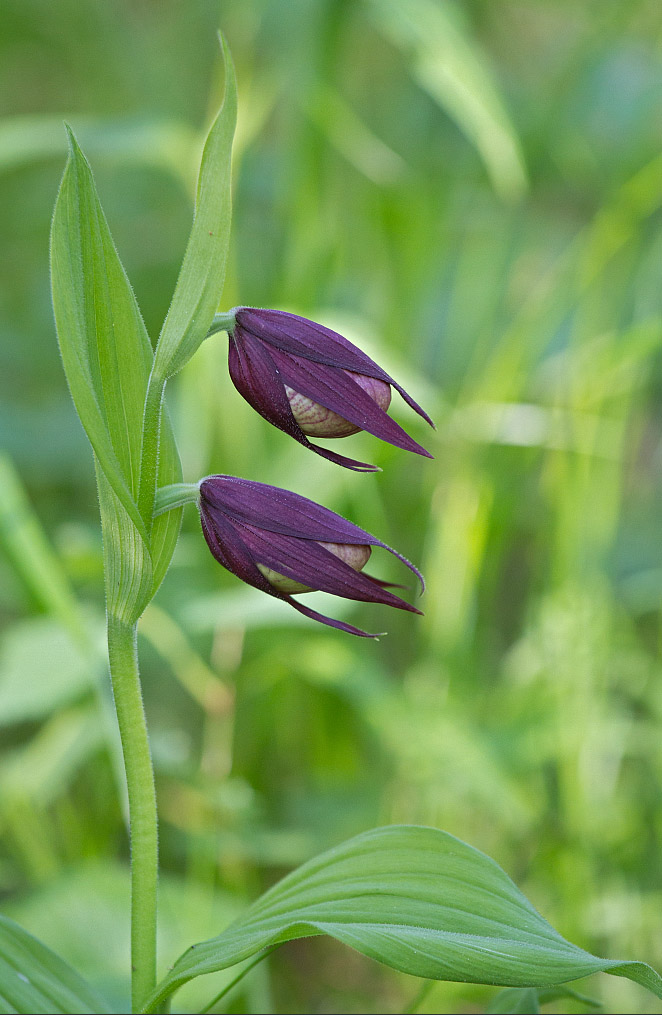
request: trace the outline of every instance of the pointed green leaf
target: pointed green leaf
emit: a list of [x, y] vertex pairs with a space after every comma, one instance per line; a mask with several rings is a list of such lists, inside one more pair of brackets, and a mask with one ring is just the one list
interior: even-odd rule
[[446, 833], [430, 828], [411, 826], [392, 826], [365, 833], [303, 865], [268, 891], [242, 917], [216, 938], [194, 946], [177, 961], [143, 1010], [153, 1012], [172, 992], [195, 976], [224, 969], [280, 942], [325, 933], [347, 944], [366, 955], [402, 971], [425, 978], [527, 987], [561, 983], [602, 970], [629, 977], [662, 997], [662, 979], [645, 963], [626, 963], [601, 959], [566, 941], [541, 916], [498, 865], [486, 855]]
[[89, 165], [70, 131], [71, 150], [56, 203], [51, 236], [51, 260], [54, 311], [63, 363], [76, 408], [102, 468], [115, 492], [141, 532], [142, 524], [134, 503], [138, 490], [145, 382], [151, 366], [151, 352], [137, 304], [113, 243], [98, 197]]
[[223, 104], [210, 130], [204, 147], [198, 183], [194, 221], [174, 295], [156, 350], [155, 373], [164, 380], [182, 368], [205, 338], [222, 294], [229, 241], [231, 220], [231, 157], [237, 110], [237, 90], [232, 59], [225, 40], [221, 37], [225, 66], [225, 92]]
[[0, 915], [0, 1011], [24, 1013], [106, 1013], [111, 1010], [82, 977], [52, 951], [10, 919]]
[[[53, 298], [59, 342], [67, 378], [76, 408], [92, 445], [104, 481], [100, 493], [107, 571], [113, 571], [107, 582], [109, 608], [128, 622], [139, 615], [167, 569], [178, 533], [182, 512], [173, 512], [157, 524], [150, 543], [136, 503], [139, 488], [144, 402], [154, 354], [134, 295], [119, 258], [97, 194], [89, 164], [70, 131], [71, 152], [57, 200], [52, 229], [51, 250]], [[159, 461], [159, 479], [165, 483], [177, 482], [182, 476], [172, 430], [164, 410]]]

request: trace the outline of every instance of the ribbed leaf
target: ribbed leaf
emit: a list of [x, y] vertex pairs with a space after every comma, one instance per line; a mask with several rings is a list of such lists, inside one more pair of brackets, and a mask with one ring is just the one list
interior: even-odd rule
[[97, 461], [96, 471], [103, 541], [104, 573], [107, 611], [113, 616], [129, 625], [134, 624], [150, 601], [153, 584], [152, 560], [145, 542]]
[[0, 1012], [13, 1013], [63, 1013], [106, 1013], [111, 1010], [82, 977], [53, 952], [18, 925], [4, 916], [0, 916]]
[[603, 970], [628, 977], [662, 997], [662, 979], [646, 964], [599, 959], [565, 940], [542, 917], [493, 860], [447, 833], [435, 829], [411, 826], [392, 826], [365, 833], [303, 865], [267, 892], [245, 915], [218, 937], [194, 946], [177, 961], [143, 1010], [152, 1012], [177, 988], [195, 976], [221, 970], [280, 942], [326, 933], [366, 955], [402, 971], [426, 978], [524, 987], [557, 984]]
[[225, 40], [221, 37], [225, 66], [225, 94], [223, 104], [209, 132], [203, 152], [198, 183], [194, 221], [174, 295], [157, 347], [155, 371], [159, 377], [166, 379], [184, 366], [205, 338], [222, 294], [229, 241], [231, 220], [231, 157], [237, 110], [237, 93], [232, 59]]
[[[76, 408], [103, 469], [119, 497], [124, 500], [121, 490], [127, 489], [132, 501], [138, 490], [145, 381], [151, 367], [151, 351], [139, 310], [116, 250], [96, 192], [91, 169], [70, 131], [70, 155], [59, 192], [53, 221], [51, 254], [54, 309], [62, 358]], [[124, 505], [131, 514], [136, 510], [130, 501]]]
[[[129, 623], [137, 618], [163, 576], [171, 558], [182, 513], [176, 510], [156, 523], [150, 544], [136, 502], [139, 486], [144, 402], [153, 354], [140, 311], [114, 245], [98, 196], [89, 165], [70, 131], [70, 154], [55, 208], [51, 245], [53, 300], [60, 347], [67, 378], [76, 408], [95, 452], [98, 466], [110, 609]], [[169, 421], [163, 418], [158, 481], [171, 484], [181, 478], [178, 455]]]

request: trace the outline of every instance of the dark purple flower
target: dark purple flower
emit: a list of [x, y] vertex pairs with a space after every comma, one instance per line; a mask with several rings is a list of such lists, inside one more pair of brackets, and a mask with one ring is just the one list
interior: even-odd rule
[[381, 603], [419, 614], [419, 610], [387, 590], [388, 584], [360, 572], [370, 556], [372, 546], [381, 546], [396, 556], [418, 577], [424, 589], [423, 576], [409, 561], [367, 532], [333, 512], [301, 496], [277, 487], [224, 475], [206, 477], [200, 484], [200, 510], [203, 533], [215, 559], [243, 581], [289, 604], [306, 616], [349, 633], [365, 637], [376, 637], [343, 622], [326, 617], [293, 599], [291, 593], [320, 590], [358, 601]]
[[386, 412], [390, 402], [390, 386], [395, 387], [410, 406], [432, 426], [432, 422], [424, 411], [395, 380], [359, 349], [341, 335], [310, 320], [282, 311], [241, 307], [234, 311], [235, 325], [230, 329], [229, 371], [236, 388], [265, 419], [320, 455], [340, 465], [359, 471], [376, 471], [374, 466], [347, 458], [310, 442], [308, 436], [334, 438], [365, 430], [396, 446], [429, 457], [433, 457], [406, 433]]

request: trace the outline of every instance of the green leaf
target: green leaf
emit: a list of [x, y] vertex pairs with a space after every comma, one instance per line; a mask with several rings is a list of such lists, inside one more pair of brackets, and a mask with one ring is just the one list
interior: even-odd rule
[[517, 198], [526, 190], [527, 180], [522, 152], [516, 133], [494, 83], [485, 58], [448, 5], [435, 3], [430, 0], [372, 0], [371, 6], [379, 25], [395, 44], [406, 53], [410, 60], [412, 74], [419, 84], [456, 122], [478, 151], [498, 193], [508, 201]]
[[98, 197], [89, 165], [70, 131], [71, 150], [56, 203], [51, 238], [51, 260], [54, 311], [63, 363], [76, 409], [108, 481], [144, 538], [144, 527], [134, 504], [138, 492], [143, 410], [147, 378], [151, 365], [151, 351], [137, 304], [113, 243]]
[[107, 609], [110, 615], [129, 625], [136, 622], [150, 601], [153, 582], [152, 560], [146, 542], [108, 480], [97, 460], [97, 481], [103, 541], [104, 573]]
[[110, 1011], [105, 1003], [77, 972], [43, 944], [8, 918], [0, 915], [0, 1011], [11, 1013], [106, 1013]]
[[524, 987], [552, 985], [603, 970], [631, 978], [662, 998], [662, 979], [646, 964], [601, 959], [566, 941], [549, 925], [492, 859], [452, 836], [430, 827], [390, 826], [362, 834], [308, 862], [278, 883], [251, 907], [246, 914], [216, 938], [194, 946], [177, 961], [143, 1010], [153, 1012], [170, 994], [193, 977], [227, 968], [279, 942], [326, 933], [368, 956], [404, 972], [426, 978]]
[[[60, 347], [67, 378], [76, 408], [92, 445], [98, 464], [99, 495], [104, 535], [108, 607], [114, 615], [130, 624], [139, 616], [167, 570], [179, 529], [182, 512], [172, 512], [155, 526], [151, 543], [136, 504], [139, 490], [144, 402], [153, 361], [152, 348], [133, 292], [120, 261], [98, 198], [89, 164], [70, 131], [71, 150], [55, 208], [51, 244], [53, 300]], [[163, 409], [158, 478], [167, 484], [181, 479], [180, 463], [170, 424]]]
[[155, 374], [165, 380], [183, 367], [205, 338], [222, 294], [231, 226], [231, 157], [237, 110], [237, 90], [232, 59], [225, 40], [221, 37], [225, 66], [225, 92], [223, 104], [208, 134], [204, 148], [199, 175], [194, 221], [174, 295], [156, 348]]

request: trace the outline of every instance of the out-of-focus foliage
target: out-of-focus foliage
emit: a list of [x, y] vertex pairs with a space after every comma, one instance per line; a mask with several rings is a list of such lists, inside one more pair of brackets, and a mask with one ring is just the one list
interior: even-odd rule
[[[599, 955], [645, 959], [660, 967], [662, 712], [661, 618], [662, 568], [662, 358], [662, 23], [657, 0], [536, 1], [257, 0], [142, 3], [5, 0], [0, 15], [0, 331], [0, 622], [0, 878], [5, 912], [49, 944], [121, 1007], [127, 995], [128, 941], [126, 842], [114, 727], [100, 644], [103, 613], [100, 540], [91, 456], [69, 400], [55, 340], [48, 282], [48, 231], [67, 144], [59, 122], [68, 118], [92, 161], [103, 206], [154, 341], [167, 310], [192, 217], [193, 171], [221, 75], [215, 32], [222, 25], [238, 68], [240, 117], [235, 163], [235, 218], [224, 308], [240, 303], [292, 309], [343, 331], [406, 384], [439, 424], [431, 464], [358, 434], [344, 442], [342, 452], [379, 463], [382, 474], [358, 477], [314, 460], [251, 412], [227, 381], [223, 336], [206, 343], [170, 386], [169, 403], [187, 481], [216, 470], [291, 488], [345, 514], [421, 564], [428, 580], [424, 619], [388, 616], [389, 636], [374, 646], [317, 629], [221, 572], [204, 546], [193, 510], [188, 508], [174, 564], [141, 626], [145, 694], [158, 778], [163, 874], [161, 972], [189, 942], [215, 934], [279, 875], [315, 853], [373, 825], [404, 821], [441, 827], [493, 856], [561, 933]], [[398, 1011], [410, 1004], [419, 985], [321, 938], [285, 946], [230, 995], [232, 1011]], [[483, 1011], [495, 990], [438, 983], [420, 1001], [420, 1012]], [[609, 1010], [656, 1012], [660, 1004], [630, 983], [604, 976], [587, 987]], [[196, 1011], [228, 980], [218, 973], [181, 991], [181, 1004]], [[359, 625], [374, 623], [377, 609], [333, 602]], [[583, 1010], [581, 1002], [563, 997], [550, 1010]], [[410, 413], [394, 401], [394, 414], [415, 429]]]

